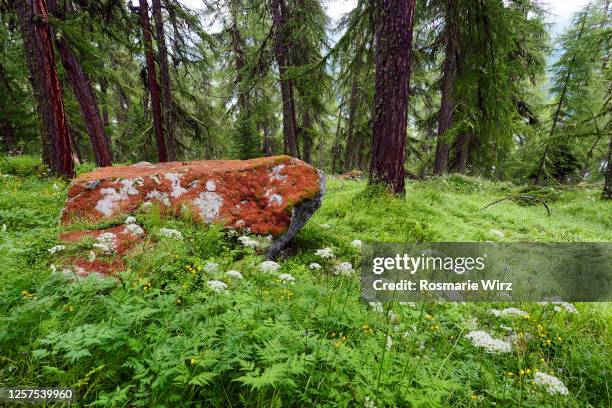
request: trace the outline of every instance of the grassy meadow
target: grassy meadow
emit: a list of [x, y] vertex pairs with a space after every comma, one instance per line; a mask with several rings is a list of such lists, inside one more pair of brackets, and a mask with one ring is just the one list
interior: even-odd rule
[[[69, 246], [55, 255], [47, 250], [58, 244], [58, 216], [66, 196], [66, 182], [47, 177], [31, 158], [0, 161], [0, 387], [73, 387], [77, 395], [71, 406], [116, 407], [292, 407], [313, 406], [336, 407], [605, 407], [611, 405], [612, 364], [610, 326], [612, 310], [609, 304], [544, 305], [540, 304], [471, 304], [437, 303], [370, 305], [359, 300], [359, 251], [353, 240], [401, 242], [453, 241], [612, 241], [612, 203], [599, 200], [601, 185], [531, 190], [521, 186], [453, 175], [435, 180], [408, 182], [405, 200], [378, 195], [359, 181], [343, 181], [330, 176], [323, 205], [291, 244], [291, 256], [261, 267], [266, 258], [257, 238], [247, 240], [216, 227], [206, 227], [188, 220], [162, 220], [157, 211], [135, 214], [137, 222], [147, 231], [147, 239], [131, 253], [119, 280], [92, 277], [75, 281], [51, 269], [63, 257], [89, 250], [82, 245]], [[545, 199], [552, 211], [550, 218], [543, 207], [505, 201], [481, 211], [491, 201], [527, 191]], [[473, 332], [483, 332], [512, 343], [512, 349], [496, 353], [471, 341]], [[566, 392], [556, 392], [538, 380], [540, 372], [559, 379]], [[350, 262], [355, 272], [336, 274], [340, 262]], [[180, 231], [180, 239], [158, 233], [162, 227]], [[322, 258], [314, 253], [328, 247], [334, 258]], [[517, 308], [521, 313], [494, 313], [491, 309]]]

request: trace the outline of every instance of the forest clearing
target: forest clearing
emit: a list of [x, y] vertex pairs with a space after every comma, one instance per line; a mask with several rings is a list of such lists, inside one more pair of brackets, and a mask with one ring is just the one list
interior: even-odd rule
[[[203, 406], [535, 406], [604, 406], [609, 405], [610, 303], [574, 305], [441, 303], [370, 305], [359, 301], [359, 274], [335, 275], [341, 261], [358, 265], [359, 250], [355, 240], [404, 241], [476, 240], [589, 241], [612, 239], [612, 215], [597, 185], [577, 188], [544, 188], [554, 215], [546, 217], [543, 207], [502, 203], [483, 212], [479, 210], [497, 197], [522, 187], [457, 175], [409, 184], [407, 199], [359, 197], [365, 183], [331, 178], [323, 205], [294, 240], [295, 255], [280, 262], [275, 276], [261, 273], [266, 252], [217, 228], [203, 229], [199, 223], [179, 219], [167, 220], [152, 214], [136, 214], [137, 223], [154, 234], [130, 253], [120, 282], [98, 279], [93, 275], [78, 284], [67, 284], [62, 274], [52, 273], [49, 265], [58, 258], [48, 250], [58, 244], [57, 216], [66, 199], [63, 180], [13, 176], [3, 167], [0, 213], [6, 226], [1, 237], [2, 276], [0, 342], [2, 350], [2, 377], [11, 384], [75, 387], [80, 405], [107, 406], [178, 406], [192, 400]], [[471, 343], [466, 334], [485, 331], [500, 339], [523, 336], [513, 352], [493, 353]], [[569, 394], [558, 394], [535, 382], [537, 371], [561, 379]], [[59, 254], [86, 252], [88, 247], [67, 245]], [[227, 283], [219, 294], [208, 283], [214, 280]], [[180, 238], [158, 234], [162, 228], [179, 231]], [[493, 311], [508, 310], [512, 313], [496, 316]], [[334, 257], [323, 257], [327, 247]]]

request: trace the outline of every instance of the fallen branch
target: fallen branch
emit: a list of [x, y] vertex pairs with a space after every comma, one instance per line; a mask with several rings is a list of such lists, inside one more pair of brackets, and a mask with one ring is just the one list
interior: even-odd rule
[[516, 195], [512, 196], [508, 196], [492, 202], [487, 205], [480, 210], [481, 211], [493, 205], [506, 200], [511, 200], [515, 201], [532, 203], [533, 202], [541, 203], [547, 211], [548, 216], [551, 216], [551, 212], [549, 207], [543, 199], [530, 195]]

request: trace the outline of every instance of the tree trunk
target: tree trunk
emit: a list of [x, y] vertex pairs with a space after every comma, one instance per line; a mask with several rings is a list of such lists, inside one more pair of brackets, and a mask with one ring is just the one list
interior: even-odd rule
[[606, 166], [604, 174], [605, 179], [603, 192], [602, 197], [605, 199], [612, 199], [612, 135], [610, 139]]
[[264, 138], [263, 139], [263, 152], [264, 156], [268, 156], [266, 157], [272, 156], [272, 145], [270, 137], [270, 132], [268, 127], [265, 123], [263, 126], [262, 124]]
[[283, 113], [283, 127], [284, 145], [285, 153], [294, 157], [298, 156], [297, 140], [296, 135], [297, 131], [296, 126], [294, 101], [290, 82], [287, 78], [287, 54], [284, 31], [284, 18], [281, 12], [281, 7], [280, 0], [271, 0], [271, 13], [275, 32], [274, 41], [274, 52], [279, 71], [279, 80], [281, 92]]
[[[103, 120], [102, 120], [95, 97], [91, 82], [76, 59], [69, 45], [64, 36], [56, 36], [55, 41], [57, 47], [60, 53], [61, 62], [68, 75], [68, 80], [77, 100], [92, 144], [96, 165], [99, 167], [112, 166], [112, 156], [108, 139], [105, 133]], [[64, 19], [56, 0], [49, 0], [50, 11], [55, 18]]]
[[473, 134], [471, 130], [467, 130], [459, 134], [455, 148], [455, 153], [454, 162], [452, 168], [453, 172], [464, 173], [466, 169], [469, 158], [470, 152], [470, 147], [473, 138]]
[[143, 36], [143, 42], [145, 53], [146, 65], [147, 81], [151, 97], [151, 106], [153, 114], [153, 119], [157, 144], [158, 158], [159, 162], [168, 162], [168, 156], [164, 137], [163, 126], [163, 118], [161, 106], [159, 88], [156, 76], [155, 61], [152, 45], [151, 31], [149, 17], [147, 0], [140, 0], [140, 13]]
[[[49, 157], [56, 172], [61, 175], [69, 177], [75, 177], [74, 163], [69, 133], [60, 84], [56, 68], [52, 37], [49, 22], [46, 0], [18, 0], [17, 6], [26, 52], [26, 59], [33, 86], [34, 94], [37, 104], [38, 113], [41, 119], [44, 139], [49, 140], [51, 146]], [[43, 141], [43, 152], [47, 151]]]
[[162, 18], [161, 0], [152, 0], [152, 7], [155, 24], [157, 40], [158, 57], [160, 70], [160, 78], [162, 86], [161, 99], [164, 110], [164, 120], [166, 135], [168, 158], [171, 162], [177, 160], [177, 146], [175, 132], [175, 120], [176, 116], [172, 91], [168, 60], [168, 54], [165, 39], [164, 22]]
[[[332, 148], [332, 174], [336, 174], [338, 171], [338, 165], [340, 161], [339, 159], [342, 152], [340, 141], [340, 136], [342, 129], [341, 125], [342, 119], [342, 110], [340, 107], [338, 111], [337, 124], [335, 135], [334, 144]], [[344, 98], [339, 106], [342, 106]]]
[[99, 167], [112, 166], [112, 157], [108, 143], [108, 140], [104, 130], [104, 126], [89, 79], [84, 72], [72, 53], [64, 37], [56, 38], [56, 44], [60, 53], [62, 63], [68, 75], [69, 83], [74, 92], [80, 107], [81, 113], [90, 137], [93, 149], [96, 165]]
[[310, 113], [306, 107], [303, 113], [301, 133], [303, 142], [303, 155], [302, 160], [308, 163], [311, 163], [312, 137], [312, 133], [311, 129], [312, 125], [311, 120]]
[[448, 167], [449, 149], [449, 144], [445, 134], [448, 129], [452, 126], [452, 119], [454, 103], [453, 91], [456, 73], [456, 45], [455, 30], [452, 29], [454, 22], [454, 14], [452, 11], [452, 0], [448, 3], [446, 19], [446, 54], [443, 69], [441, 89], [441, 103], [438, 115], [438, 124], [437, 141], [434, 168], [434, 174], [438, 176], [446, 172]]
[[99, 81], [100, 91], [103, 97], [102, 106], [102, 119], [106, 137], [105, 139], [112, 157], [113, 150], [112, 147], [112, 142], [110, 134], [110, 119], [109, 114], [108, 91], [108, 81], [105, 77], [101, 77]]
[[405, 194], [405, 171], [404, 167], [407, 121], [408, 88], [410, 75], [410, 58], [411, 54], [413, 18], [416, 0], [377, 0], [375, 21], [376, 31], [375, 47], [376, 53], [375, 94], [374, 104], [372, 154], [370, 170], [370, 182], [384, 184], [396, 194]]
[[355, 116], [358, 96], [357, 79], [353, 77], [351, 88], [347, 126], [347, 134], [345, 155], [344, 164], [344, 170], [350, 171], [353, 167], [355, 163], [355, 149], [354, 130]]

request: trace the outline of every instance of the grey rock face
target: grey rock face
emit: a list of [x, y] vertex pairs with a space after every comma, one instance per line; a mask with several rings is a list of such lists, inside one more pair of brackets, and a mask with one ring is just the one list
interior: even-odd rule
[[279, 253], [299, 231], [320, 207], [322, 203], [326, 188], [326, 178], [323, 171], [318, 170], [320, 191], [312, 199], [304, 200], [296, 205], [293, 209], [290, 225], [286, 233], [278, 238], [271, 244], [268, 255], [271, 260], [277, 257]]

